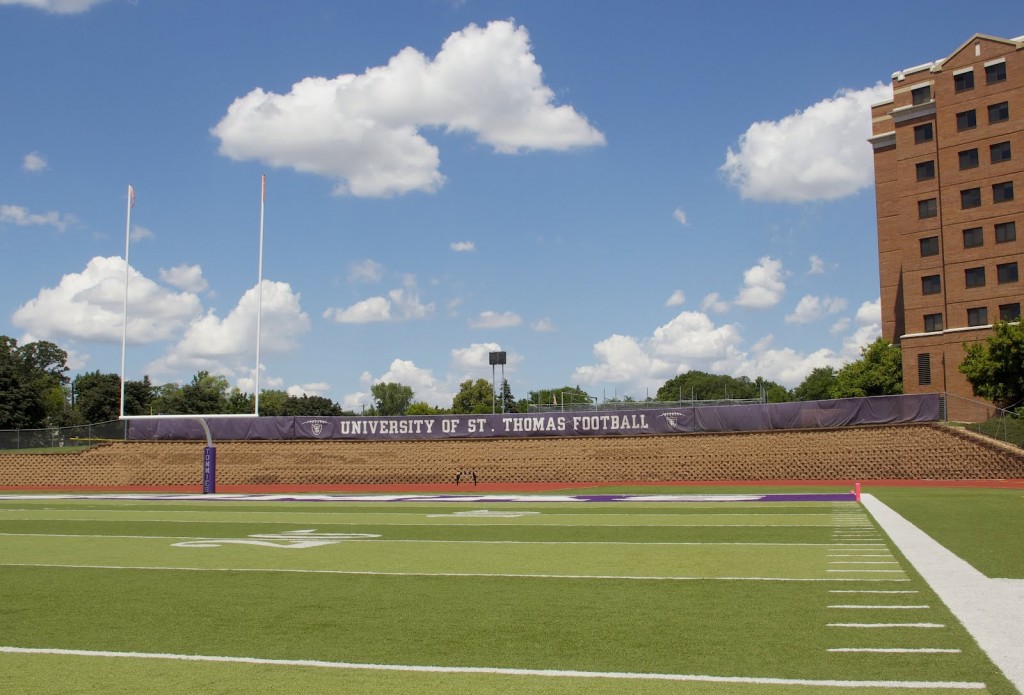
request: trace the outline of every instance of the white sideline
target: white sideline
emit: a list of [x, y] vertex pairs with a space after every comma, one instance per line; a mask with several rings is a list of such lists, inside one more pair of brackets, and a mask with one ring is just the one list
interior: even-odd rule
[[981, 690], [986, 687], [983, 682], [875, 681], [819, 680], [651, 673], [608, 672], [544, 669], [523, 669], [488, 667], [454, 667], [419, 665], [372, 664], [307, 660], [297, 660], [174, 654], [10, 647], [0, 645], [0, 653], [124, 658], [233, 663], [342, 669], [465, 674], [479, 674], [627, 680], [648, 680], [803, 686], [924, 689], [939, 688], [966, 690]]
[[1024, 580], [1008, 580], [990, 579], [937, 542], [871, 494], [862, 494], [862, 503], [909, 561], [1017, 689], [1024, 693], [1024, 602]]

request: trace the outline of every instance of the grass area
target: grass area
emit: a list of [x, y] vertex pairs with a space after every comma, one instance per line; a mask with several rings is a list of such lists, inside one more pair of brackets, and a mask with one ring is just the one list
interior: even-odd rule
[[56, 447], [12, 448], [14, 449], [0, 448], [0, 455], [23, 454], [60, 454], [75, 453], [97, 446], [96, 445], [79, 445]]
[[991, 419], [981, 423], [973, 423], [966, 425], [966, 429], [1024, 448], [1024, 420], [1018, 415]]
[[[366, 503], [201, 502], [0, 497], [0, 692], [59, 693], [75, 682], [77, 692], [276, 692], [669, 693], [721, 695], [905, 692], [902, 687], [832, 687], [828, 681], [958, 682], [985, 683], [983, 692], [1006, 695], [1016, 692], [861, 508], [850, 502]], [[835, 625], [853, 620], [871, 624], [894, 622], [941, 624], [942, 628], [854, 629]], [[835, 647], [960, 650], [954, 653], [830, 652]], [[926, 605], [911, 612], [872, 607], [850, 612], [835, 605]], [[49, 654], [4, 653], [4, 647], [66, 650]], [[184, 656], [247, 658], [249, 662], [184, 660]], [[913, 594], [837, 594], [835, 590], [881, 590]], [[914, 692], [949, 693], [949, 688], [934, 687]]]

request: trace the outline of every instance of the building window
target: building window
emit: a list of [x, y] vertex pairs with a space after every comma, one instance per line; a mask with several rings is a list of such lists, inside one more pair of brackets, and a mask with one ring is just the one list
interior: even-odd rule
[[922, 294], [927, 295], [941, 293], [941, 279], [939, 275], [922, 276]]
[[935, 332], [944, 330], [943, 329], [942, 313], [937, 313], [935, 314], [930, 314], [924, 315], [924, 332]]
[[918, 375], [919, 385], [931, 385], [930, 353], [920, 353], [917, 355], [918, 369]]
[[988, 114], [989, 124], [993, 124], [1009, 120], [1009, 113], [1008, 102], [1000, 102], [1002, 103], [993, 104], [988, 106]]
[[937, 216], [937, 199], [932, 198], [930, 199], [918, 201], [918, 209], [919, 219], [931, 218]]
[[1016, 230], [1014, 221], [999, 223], [995, 224], [995, 236], [997, 244], [1016, 240]]
[[920, 239], [920, 254], [922, 257], [938, 255], [939, 253], [939, 238], [936, 236], [932, 236]]
[[931, 141], [933, 138], [933, 123], [925, 123], [914, 127], [914, 140], [915, 144], [920, 144]]
[[990, 155], [991, 163], [994, 164], [1010, 160], [1011, 158], [1011, 143], [1007, 141], [990, 145]]
[[972, 327], [983, 326], [988, 325], [987, 307], [977, 307], [967, 309], [967, 326]]
[[916, 88], [911, 90], [912, 98], [912, 105], [919, 105], [927, 103], [931, 100], [931, 85], [926, 85], [921, 87]]
[[928, 161], [919, 163], [916, 164], [916, 173], [917, 181], [922, 181], [932, 179], [935, 177], [935, 164], [933, 159]]
[[977, 124], [976, 119], [976, 111], [972, 109], [967, 111], [961, 112], [956, 114], [957, 131], [960, 131], [975, 128]]
[[992, 187], [993, 195], [993, 202], [998, 203], [1012, 201], [1014, 198], [1013, 185], [1012, 181], [994, 184]]
[[957, 93], [969, 90], [974, 88], [974, 79], [973, 70], [970, 70], [954, 75], [954, 86]]
[[997, 280], [1001, 284], [1018, 282], [1018, 267], [1016, 262], [997, 265]]
[[961, 170], [979, 167], [979, 153], [977, 148], [973, 148], [971, 149], [959, 152], [959, 165]]
[[1008, 304], [999, 305], [999, 317], [1001, 321], [1016, 321], [1020, 319], [1021, 314], [1020, 307], [1020, 303], [1012, 303]]
[[962, 209], [967, 209], [981, 206], [981, 197], [980, 188], [961, 190], [961, 203]]
[[983, 246], [983, 228], [979, 227], [963, 229], [963, 240], [964, 248], [971, 248]]
[[965, 284], [967, 288], [980, 287], [985, 286], [985, 271], [984, 267], [976, 267], [974, 268], [969, 268], [965, 270]]
[[1007, 77], [1005, 61], [999, 63], [985, 66], [986, 80], [986, 84], [990, 85], [1005, 81]]

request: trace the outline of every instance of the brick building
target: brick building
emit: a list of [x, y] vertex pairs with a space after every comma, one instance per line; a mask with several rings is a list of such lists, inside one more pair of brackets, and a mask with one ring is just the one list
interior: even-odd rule
[[965, 356], [964, 344], [986, 339], [995, 320], [1019, 320], [1024, 296], [1024, 115], [1024, 37], [1005, 39], [976, 34], [948, 57], [892, 74], [893, 100], [872, 106], [874, 160], [883, 337], [902, 347], [904, 387], [906, 393], [946, 392], [950, 420], [979, 420], [988, 414], [973, 403], [971, 386], [957, 369]]

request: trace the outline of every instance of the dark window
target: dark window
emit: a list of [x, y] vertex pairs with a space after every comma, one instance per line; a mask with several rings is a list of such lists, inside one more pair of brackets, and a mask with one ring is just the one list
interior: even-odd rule
[[918, 201], [918, 205], [919, 219], [931, 218], [937, 216], [937, 200], [936, 198], [929, 199]]
[[996, 242], [999, 243], [1007, 242], [1016, 240], [1016, 231], [1015, 222], [1009, 222], [999, 223], [995, 225], [995, 234]]
[[991, 163], [995, 164], [1001, 162], [1011, 160], [1011, 145], [1009, 141], [994, 144], [990, 146], [990, 153]]
[[954, 75], [954, 82], [955, 92], [960, 92], [972, 89], [974, 88], [974, 79], [973, 70]]
[[919, 144], [933, 140], [933, 123], [925, 123], [914, 127], [914, 138], [915, 144]]
[[968, 129], [975, 128], [977, 124], [976, 119], [976, 111], [973, 109], [956, 114], [957, 131], [962, 131]]
[[1012, 201], [1014, 198], [1013, 185], [1012, 181], [994, 184], [992, 187], [993, 195], [993, 202], [998, 203]]
[[939, 255], [939, 238], [936, 236], [929, 237], [920, 239], [920, 253], [921, 257]]
[[972, 327], [979, 326], [983, 326], [988, 324], [987, 307], [977, 307], [967, 309], [967, 325]]
[[1020, 303], [1003, 304], [999, 306], [1000, 321], [1015, 321], [1020, 319], [1021, 314], [1020, 307]]
[[978, 167], [979, 165], [979, 153], [977, 148], [974, 148], [959, 152], [959, 165], [961, 170]]
[[919, 163], [916, 164], [916, 171], [917, 181], [921, 181], [935, 178], [935, 164], [933, 160]]
[[996, 64], [985, 66], [986, 80], [986, 84], [990, 85], [1005, 81], [1007, 77], [1005, 61]]
[[931, 385], [930, 353], [919, 353], [917, 356], [919, 385]]
[[965, 270], [965, 283], [967, 288], [977, 287], [981, 287], [985, 285], [985, 271], [984, 267], [978, 267], [974, 268], [969, 268]]
[[942, 314], [938, 313], [936, 314], [932, 314], [924, 315], [924, 328], [925, 332], [934, 332], [943, 330]]
[[997, 265], [997, 279], [1000, 284], [1018, 282], [1018, 267], [1016, 262]]
[[933, 294], [941, 293], [941, 280], [940, 275], [922, 276], [922, 294], [926, 295]]
[[969, 248], [978, 247], [983, 245], [983, 229], [980, 227], [976, 227], [963, 230], [963, 238], [964, 248]]
[[916, 88], [911, 91], [913, 105], [925, 104], [931, 100], [931, 88], [929, 84], [921, 87]]
[[967, 209], [981, 206], [981, 197], [980, 188], [961, 190], [961, 204], [963, 209]]
[[993, 104], [988, 106], [988, 112], [989, 124], [997, 123], [1009, 120], [1009, 113], [1008, 102], [1000, 102], [1002, 103]]

